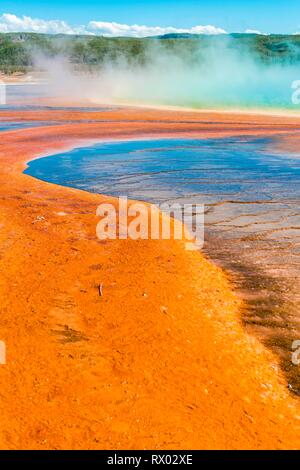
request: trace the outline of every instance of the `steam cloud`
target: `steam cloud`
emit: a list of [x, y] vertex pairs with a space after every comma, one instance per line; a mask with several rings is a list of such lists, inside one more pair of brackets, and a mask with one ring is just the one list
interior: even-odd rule
[[292, 107], [291, 96], [291, 83], [300, 77], [299, 66], [291, 64], [264, 63], [249, 50], [233, 46], [230, 38], [222, 37], [222, 41], [213, 42], [210, 47], [201, 48], [192, 54], [184, 53], [178, 54], [165, 49], [159, 42], [155, 42], [148, 48], [145, 60], [141, 63], [129, 63], [124, 57], [112, 62], [107, 61], [99, 70], [88, 73], [76, 69], [65, 57], [48, 58], [37, 56], [35, 66], [48, 72], [49, 94], [70, 99], [77, 101], [79, 97], [92, 103], [125, 103], [149, 105], [166, 105], [202, 108], [224, 108], [228, 107], [243, 108], [275, 107], [280, 108]]

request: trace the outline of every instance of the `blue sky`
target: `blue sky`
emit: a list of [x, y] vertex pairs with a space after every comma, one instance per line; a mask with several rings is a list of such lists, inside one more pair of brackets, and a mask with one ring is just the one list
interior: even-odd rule
[[252, 0], [183, 0], [179, 1], [169, 0], [58, 0], [44, 1], [40, 0], [0, 0], [0, 15], [4, 13], [10, 13], [20, 17], [25, 15], [35, 19], [52, 20], [56, 19], [65, 21], [70, 25], [87, 25], [90, 21], [113, 22], [121, 23], [126, 25], [137, 24], [142, 25], [181, 28], [190, 28], [197, 25], [212, 25], [230, 32], [251, 29], [269, 33], [294, 33], [300, 31], [300, 0], [268, 0], [264, 1]]

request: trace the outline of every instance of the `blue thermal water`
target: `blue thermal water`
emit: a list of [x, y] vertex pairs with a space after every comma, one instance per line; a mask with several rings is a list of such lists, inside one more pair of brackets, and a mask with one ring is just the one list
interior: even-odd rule
[[292, 157], [274, 155], [267, 149], [271, 141], [267, 139], [228, 138], [224, 139], [194, 140], [182, 140], [168, 139], [160, 140], [111, 142], [98, 144], [87, 148], [82, 148], [32, 161], [26, 173], [41, 179], [58, 184], [116, 196], [125, 195], [130, 198], [158, 202], [176, 198], [195, 199], [199, 202], [208, 203], [227, 200], [240, 201], [265, 201], [276, 200], [285, 201], [297, 198], [300, 194], [300, 161]]
[[63, 124], [63, 122], [35, 121], [5, 121], [1, 121], [0, 119], [0, 132], [4, 132], [14, 130], [30, 128], [37, 127], [41, 127], [53, 125]]

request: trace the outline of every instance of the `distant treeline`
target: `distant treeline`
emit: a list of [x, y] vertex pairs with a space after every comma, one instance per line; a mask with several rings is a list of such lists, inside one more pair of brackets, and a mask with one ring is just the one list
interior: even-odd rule
[[225, 41], [228, 48], [238, 48], [248, 54], [254, 54], [261, 62], [300, 64], [300, 35], [268, 35], [238, 34], [211, 36], [202, 35], [172, 34], [154, 38], [111, 38], [88, 36], [51, 35], [30, 33], [8, 33], [0, 35], [0, 71], [8, 73], [29, 71], [33, 66], [35, 56], [39, 53], [49, 57], [54, 57], [58, 55], [62, 55], [69, 58], [70, 62], [78, 66], [94, 68], [108, 62], [113, 63], [123, 59], [130, 63], [138, 63], [142, 64], [149, 59], [149, 50], [153, 54], [162, 50], [177, 55], [187, 61], [201, 60], [201, 51], [206, 52], [209, 48], [222, 45]]

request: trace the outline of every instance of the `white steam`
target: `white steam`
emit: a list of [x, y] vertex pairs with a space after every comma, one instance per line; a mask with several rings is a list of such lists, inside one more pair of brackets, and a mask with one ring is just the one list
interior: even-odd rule
[[114, 62], [107, 62], [97, 70], [89, 73], [77, 70], [65, 57], [47, 58], [36, 55], [35, 66], [48, 72], [49, 95], [66, 99], [88, 101], [92, 103], [123, 103], [211, 108], [230, 107], [242, 108], [247, 107], [292, 107], [291, 93], [291, 85], [294, 80], [300, 79], [300, 68], [294, 65], [264, 64], [250, 52], [233, 47], [225, 38], [221, 44], [198, 50], [193, 56], [186, 57], [184, 53], [179, 55], [166, 50], [157, 43], [155, 47], [149, 47], [145, 64], [130, 63], [124, 58]]

